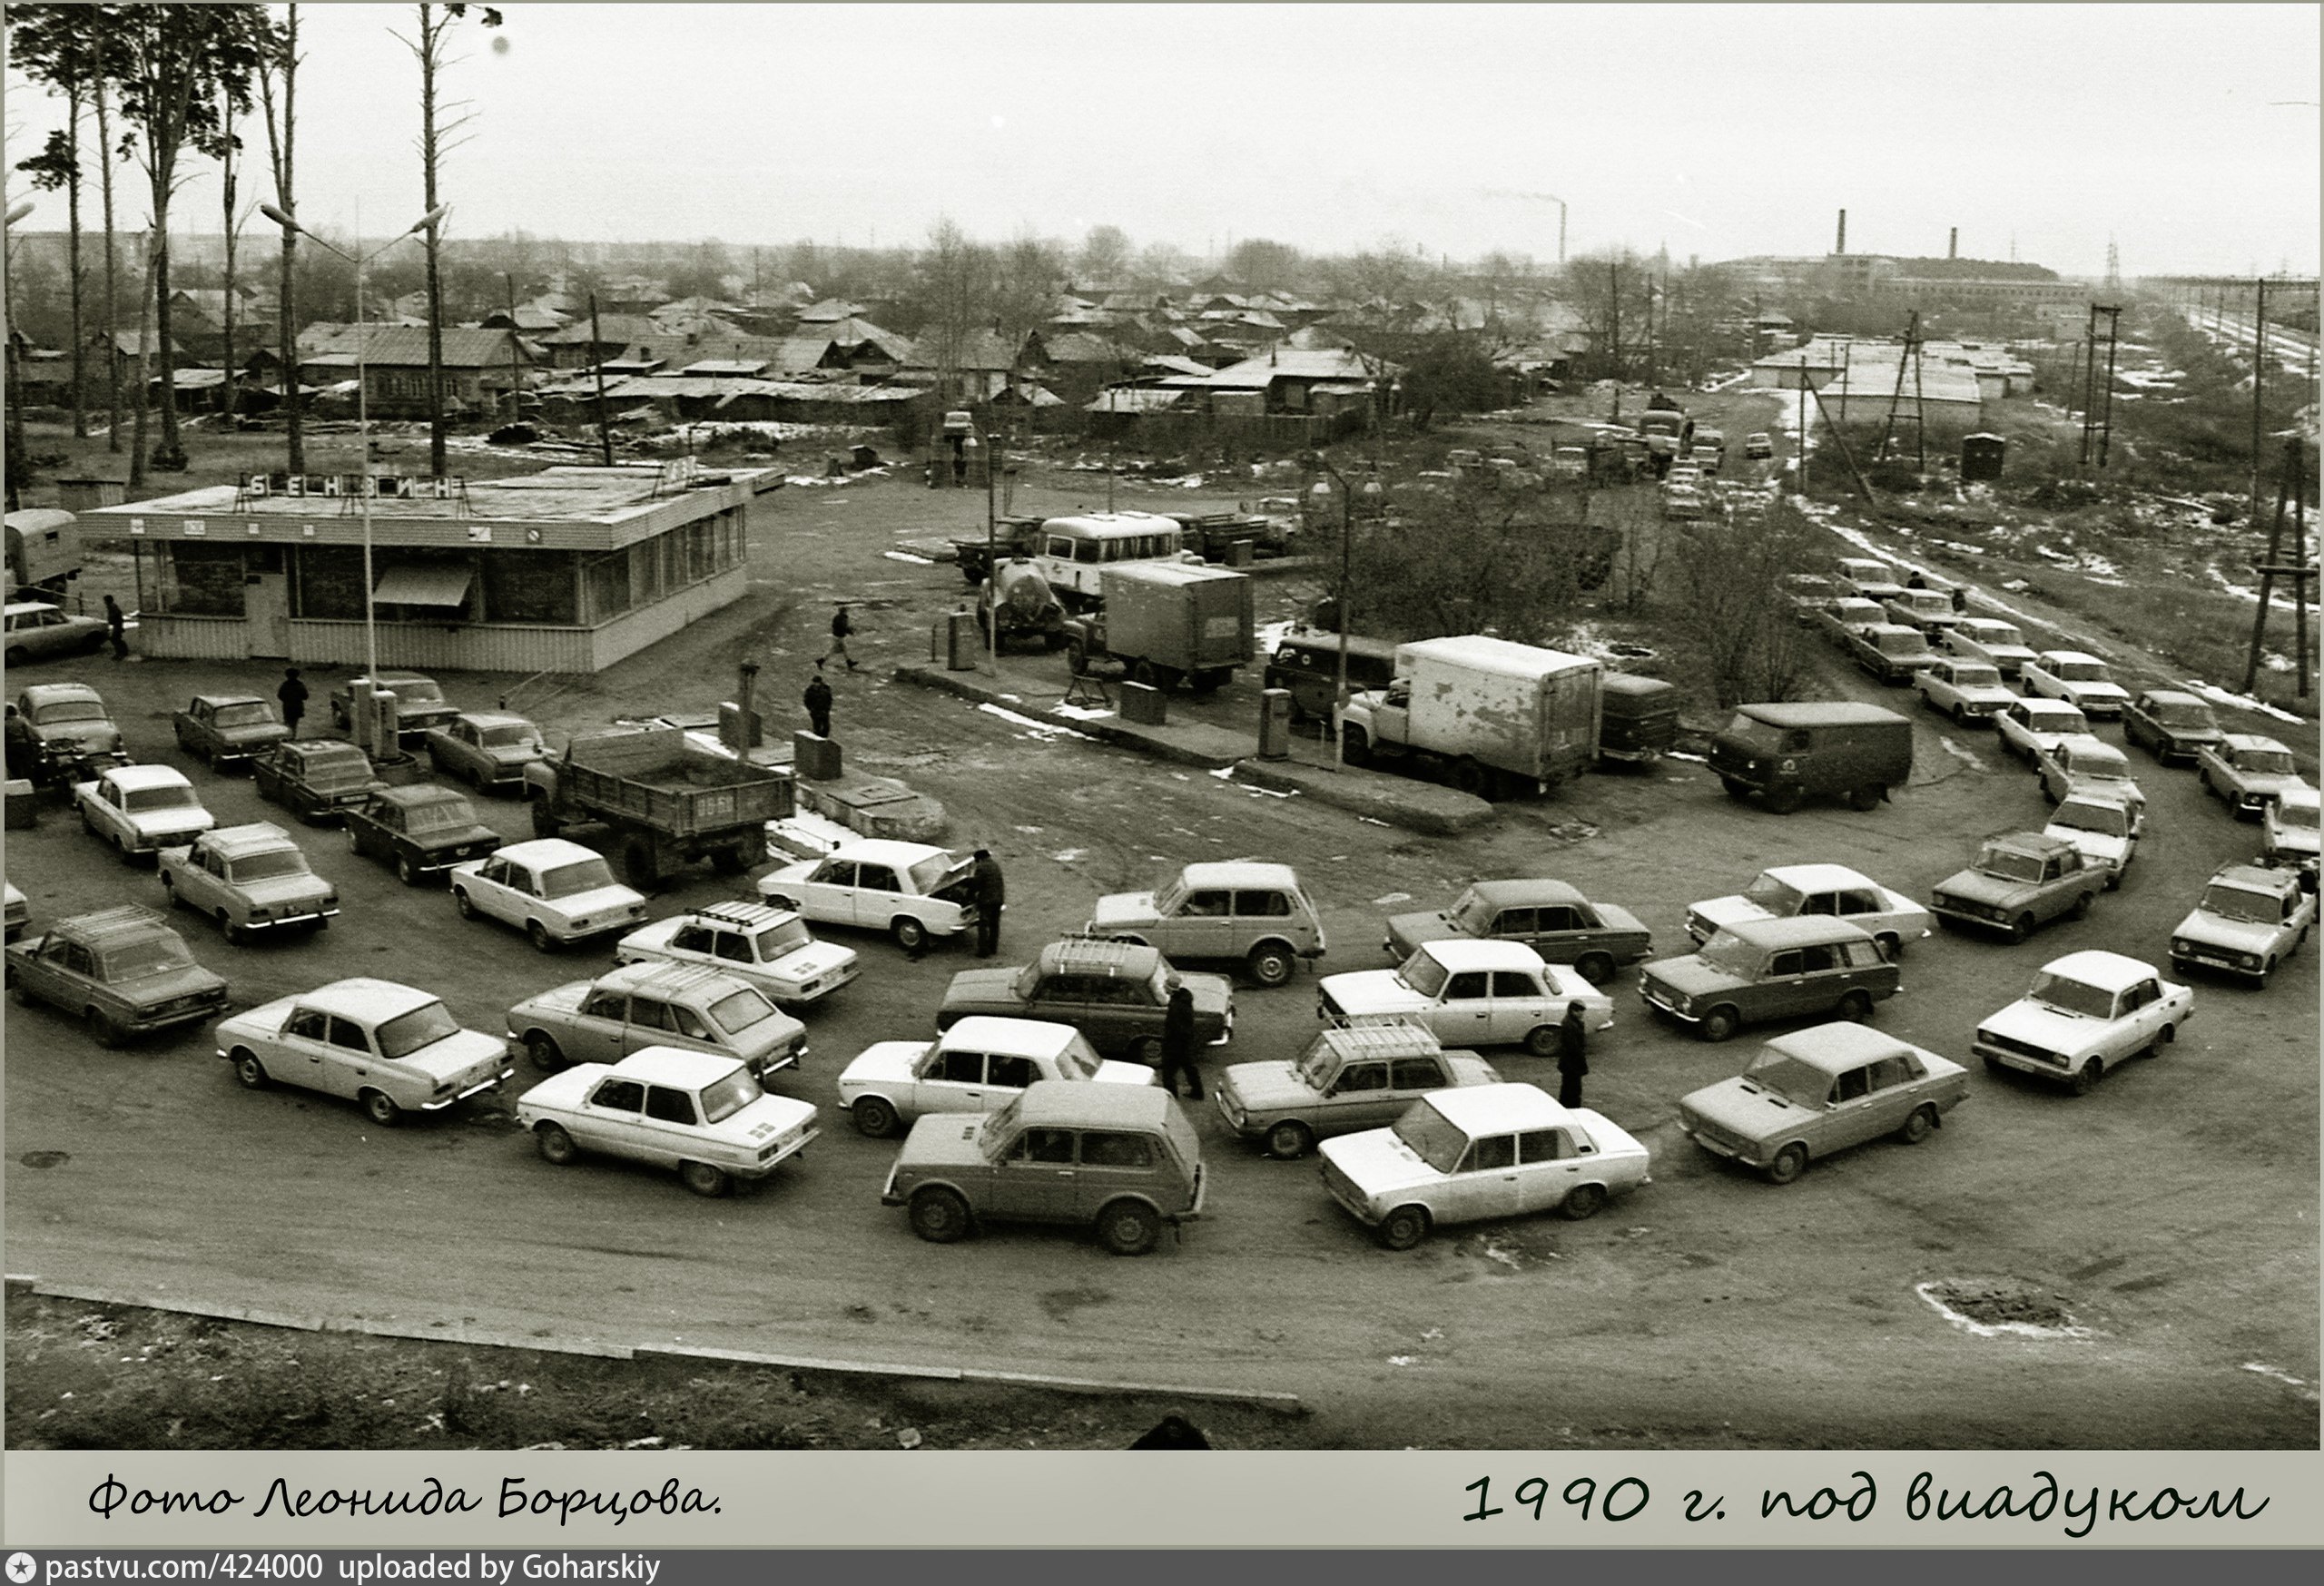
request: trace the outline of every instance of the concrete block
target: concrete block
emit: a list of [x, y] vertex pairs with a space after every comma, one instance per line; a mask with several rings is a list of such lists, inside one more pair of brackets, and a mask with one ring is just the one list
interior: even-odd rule
[[30, 779], [8, 779], [5, 784], [5, 824], [7, 829], [24, 829], [34, 827], [38, 824], [36, 786]]
[[1119, 716], [1126, 723], [1156, 726], [1167, 724], [1167, 703], [1165, 694], [1158, 689], [1131, 681], [1125, 681], [1119, 686]]
[[797, 776], [804, 780], [830, 781], [838, 779], [842, 773], [842, 754], [838, 742], [804, 730], [793, 732], [793, 763]]

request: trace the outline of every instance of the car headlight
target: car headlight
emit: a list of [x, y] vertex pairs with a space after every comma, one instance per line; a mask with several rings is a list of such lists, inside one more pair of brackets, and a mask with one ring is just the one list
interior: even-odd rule
[[2250, 953], [2239, 954], [2239, 961], [2241, 967], [2247, 970], [2257, 970], [2262, 962], [2260, 955]]
[[2174, 938], [2171, 945], [2171, 951], [2177, 956], [2191, 956], [2195, 951], [2192, 943], [2183, 939]]

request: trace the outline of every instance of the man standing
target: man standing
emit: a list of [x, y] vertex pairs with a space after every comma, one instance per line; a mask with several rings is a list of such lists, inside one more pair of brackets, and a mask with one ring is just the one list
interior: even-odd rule
[[838, 602], [830, 627], [831, 645], [818, 663], [819, 666], [835, 655], [845, 661], [850, 673], [858, 670], [857, 666], [847, 648], [847, 639], [855, 632], [846, 605]]
[[112, 594], [107, 594], [103, 597], [114, 661], [118, 662], [127, 656], [128, 649], [125, 638], [125, 615]]
[[811, 730], [818, 736], [828, 739], [832, 736], [832, 713], [833, 695], [821, 671], [819, 662], [818, 670], [803, 692], [803, 700], [810, 717]]
[[297, 738], [309, 694], [308, 687], [301, 680], [298, 667], [287, 667], [281, 684], [278, 686], [277, 696], [281, 707], [281, 714], [290, 737]]
[[976, 954], [980, 959], [996, 956], [1005, 898], [1005, 884], [1001, 868], [987, 848], [975, 850], [971, 878], [972, 891], [978, 908]]
[[1589, 1070], [1585, 1054], [1586, 1039], [1585, 1014], [1579, 1000], [1571, 1000], [1560, 1029], [1558, 1067], [1561, 1079], [1559, 1099], [1561, 1106], [1579, 1109], [1582, 1105], [1582, 1079]]
[[1195, 1012], [1192, 991], [1182, 984], [1172, 992], [1166, 1010], [1162, 1038], [1162, 1057], [1159, 1077], [1160, 1084], [1175, 1097], [1178, 1094], [1177, 1078], [1182, 1072], [1190, 1083], [1188, 1098], [1199, 1100], [1204, 1097], [1202, 1079], [1194, 1058]]

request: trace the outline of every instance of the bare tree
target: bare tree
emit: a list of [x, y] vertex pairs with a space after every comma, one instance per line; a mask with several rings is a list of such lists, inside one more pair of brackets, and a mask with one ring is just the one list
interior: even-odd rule
[[918, 259], [909, 304], [921, 322], [918, 334], [923, 354], [937, 372], [940, 391], [948, 402], [958, 390], [960, 364], [970, 333], [987, 321], [992, 297], [993, 265], [990, 251], [971, 240], [957, 223], [946, 216], [930, 229], [929, 243]]
[[1131, 240], [1118, 226], [1099, 223], [1089, 230], [1073, 262], [1078, 283], [1097, 282], [1117, 286], [1130, 266], [1132, 252]]
[[84, 389], [86, 337], [84, 325], [81, 205], [84, 177], [80, 133], [86, 105], [102, 85], [103, 44], [93, 7], [40, 5], [14, 6], [9, 14], [15, 62], [32, 77], [55, 89], [66, 102], [66, 125], [52, 133], [41, 152], [18, 163], [17, 169], [28, 172], [35, 188], [50, 191], [62, 187], [67, 195], [73, 433], [77, 438], [87, 436]]
[[[258, 80], [277, 207], [295, 219], [295, 92], [298, 65], [298, 5], [289, 5], [278, 47], [267, 53], [259, 68]], [[281, 231], [279, 273], [278, 332], [282, 366], [281, 400], [286, 420], [286, 468], [291, 474], [304, 474], [302, 406], [296, 345], [297, 230], [285, 226]]]
[[[451, 29], [471, 8], [468, 4], [419, 5], [416, 37], [395, 34], [419, 60], [421, 76], [421, 130], [419, 145], [423, 163], [425, 211], [432, 216], [439, 206], [438, 171], [442, 157], [468, 140], [458, 135], [474, 119], [461, 102], [442, 108], [463, 111], [445, 125], [438, 125], [438, 76], [452, 62], [446, 54]], [[428, 396], [431, 473], [441, 477], [447, 468], [441, 335], [443, 317], [440, 257], [442, 226], [440, 218], [428, 225], [424, 237], [428, 317]], [[496, 28], [503, 23], [500, 12], [491, 6], [474, 6], [482, 25]]]
[[1785, 596], [1783, 578], [1808, 566], [1817, 528], [1787, 502], [1760, 510], [1740, 513], [1719, 511], [1690, 522], [1673, 536], [1666, 561], [1674, 573], [1671, 611], [1684, 642], [1701, 658], [1721, 708], [1749, 701], [1779, 701], [1797, 696], [1808, 675], [1807, 641]]

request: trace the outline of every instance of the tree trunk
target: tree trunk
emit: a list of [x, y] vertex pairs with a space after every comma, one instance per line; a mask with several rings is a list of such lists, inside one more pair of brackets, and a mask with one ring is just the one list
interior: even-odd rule
[[83, 111], [80, 94], [68, 97], [67, 152], [70, 167], [67, 177], [71, 336], [72, 425], [75, 438], [87, 438], [86, 401], [84, 393], [85, 362], [83, 269], [81, 260], [81, 206], [82, 177], [79, 132]]
[[[426, 288], [428, 300], [428, 390], [431, 473], [441, 478], [447, 471], [441, 332], [442, 314], [438, 228], [430, 224], [425, 238]], [[420, 5], [419, 56], [422, 76], [422, 138], [424, 189], [424, 212], [432, 214], [438, 206], [438, 154], [436, 113], [436, 74], [438, 36], [450, 19], [431, 23], [431, 5]]]
[[188, 460], [182, 444], [174, 389], [173, 315], [171, 303], [168, 209], [173, 185], [173, 171], [171, 165], [156, 164], [153, 182], [153, 251], [151, 284], [156, 328], [151, 352], [159, 361], [161, 440], [149, 461], [152, 468], [176, 473], [184, 469]]
[[110, 133], [110, 109], [106, 86], [101, 75], [94, 87], [100, 141], [100, 167], [105, 251], [104, 365], [108, 395], [108, 451], [120, 452], [121, 408], [118, 296], [118, 260], [113, 197], [113, 164], [114, 157]]
[[[282, 231], [280, 261], [278, 337], [281, 358], [281, 407], [286, 421], [286, 468], [293, 476], [304, 474], [302, 406], [296, 345], [296, 231]], [[281, 60], [281, 100], [279, 120], [270, 94], [265, 108], [277, 205], [285, 214], [295, 215], [294, 176], [295, 129], [295, 80], [298, 63], [298, 5], [292, 3], [287, 8]], [[266, 88], [267, 77], [261, 75], [261, 91]]]
[[147, 447], [150, 425], [147, 389], [150, 380], [154, 315], [153, 281], [155, 251], [159, 245], [159, 232], [149, 228], [146, 242], [144, 277], [140, 296], [140, 319], [135, 353], [133, 395], [135, 403], [129, 484], [133, 497], [144, 488], [147, 476]]
[[[222, 361], [223, 376], [221, 407], [222, 420], [230, 430], [236, 413], [235, 280], [236, 230], [233, 212], [236, 195], [236, 176], [231, 141], [221, 154], [222, 205], [223, 233], [223, 291], [222, 304], [222, 330], [224, 342]], [[231, 137], [234, 108], [230, 95], [222, 94], [222, 121]]]

